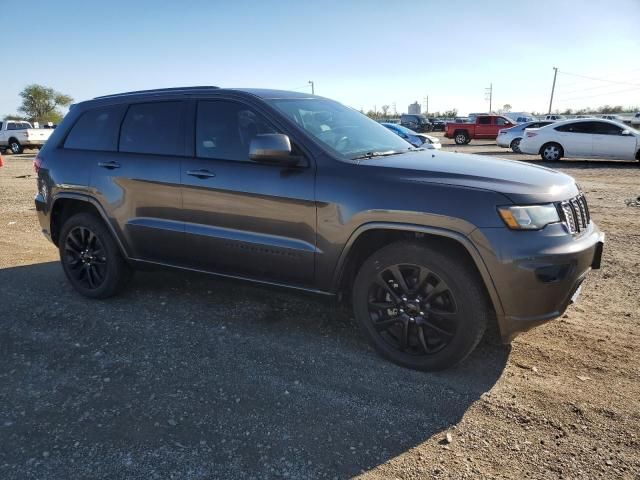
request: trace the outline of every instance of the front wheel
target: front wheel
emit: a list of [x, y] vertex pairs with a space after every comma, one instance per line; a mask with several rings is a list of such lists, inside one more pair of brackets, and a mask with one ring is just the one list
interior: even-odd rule
[[16, 139], [11, 139], [9, 143], [9, 150], [14, 154], [19, 154], [23, 153], [24, 148], [22, 146], [19, 141], [15, 140]]
[[444, 251], [413, 242], [398, 242], [382, 248], [366, 260], [357, 274], [353, 288], [353, 305], [355, 317], [373, 347], [383, 356], [396, 363], [409, 368], [428, 371], [439, 370], [453, 366], [465, 359], [477, 345], [486, 329], [490, 308], [480, 280], [470, 267]]
[[124, 259], [110, 232], [102, 221], [94, 215], [87, 213], [79, 213], [68, 219], [63, 225], [59, 239], [59, 252], [63, 268], [68, 279], [74, 288], [82, 295], [92, 298], [106, 298], [114, 295], [126, 284], [131, 275], [131, 269]]
[[510, 145], [511, 150], [515, 153], [521, 153], [520, 147], [519, 147], [521, 139], [522, 138], [517, 138], [513, 140]]

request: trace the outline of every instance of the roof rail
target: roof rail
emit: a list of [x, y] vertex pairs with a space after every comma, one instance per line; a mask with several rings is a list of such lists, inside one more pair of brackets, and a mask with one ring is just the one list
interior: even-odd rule
[[220, 89], [216, 86], [190, 86], [188, 87], [179, 87], [165, 88], [145, 90], [133, 91], [120, 93], [101, 96], [96, 97], [93, 99], [101, 99], [118, 97], [123, 96], [140, 94], [155, 93], [166, 93], [188, 91], [194, 90], [213, 89]]

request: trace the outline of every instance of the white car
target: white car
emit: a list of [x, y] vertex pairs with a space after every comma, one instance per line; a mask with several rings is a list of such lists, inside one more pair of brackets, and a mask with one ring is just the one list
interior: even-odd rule
[[624, 123], [624, 119], [619, 115], [607, 114], [603, 115], [602, 115], [599, 117], [603, 119], [615, 121], [620, 123]]
[[0, 151], [5, 150], [14, 154], [21, 154], [25, 148], [41, 148], [47, 140], [54, 130], [47, 128], [34, 128], [29, 122], [16, 120], [6, 120], [0, 122]]
[[593, 157], [632, 160], [640, 160], [640, 132], [621, 123], [608, 120], [596, 119], [574, 119], [557, 122], [541, 128], [525, 130], [525, 134], [519, 145], [521, 152], [528, 154], [539, 154], [544, 161], [556, 161], [564, 157], [569, 158], [576, 157], [580, 158]]
[[419, 147], [429, 149], [441, 149], [442, 146], [439, 138], [429, 135], [419, 133], [416, 135], [422, 139], [424, 143]]
[[640, 112], [637, 112], [632, 118], [630, 122], [632, 126], [636, 127], [640, 126]]

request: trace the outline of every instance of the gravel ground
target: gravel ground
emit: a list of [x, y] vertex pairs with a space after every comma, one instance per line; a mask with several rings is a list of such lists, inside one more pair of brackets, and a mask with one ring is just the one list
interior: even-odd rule
[[[363, 340], [349, 315], [324, 299], [179, 272], [138, 272], [126, 294], [106, 301], [89, 301], [74, 293], [65, 280], [54, 248], [39, 232], [32, 201], [34, 189], [30, 155], [4, 156], [6, 166], [0, 169], [0, 479], [169, 478], [370, 478], [640, 478], [640, 362], [638, 326], [640, 322], [640, 210], [634, 201], [640, 194], [640, 169], [637, 164], [571, 161], [553, 165], [577, 178], [587, 193], [594, 219], [608, 235], [602, 270], [590, 274], [579, 302], [561, 318], [519, 337], [507, 348], [490, 335], [461, 367], [433, 375], [406, 370], [378, 358]], [[446, 149], [537, 160], [498, 149], [493, 142], [475, 142], [459, 148], [444, 140]]]

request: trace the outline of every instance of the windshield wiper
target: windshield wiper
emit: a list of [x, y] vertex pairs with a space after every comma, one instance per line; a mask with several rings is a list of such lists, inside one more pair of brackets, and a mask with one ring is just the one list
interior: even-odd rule
[[397, 155], [403, 154], [408, 152], [423, 151], [426, 149], [422, 148], [411, 147], [404, 151], [387, 151], [383, 152], [375, 151], [365, 153], [352, 158], [352, 160], [361, 159], [369, 159], [377, 157]]

